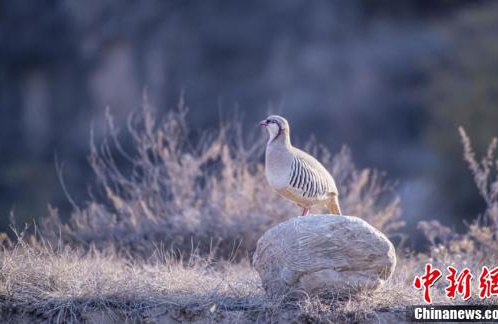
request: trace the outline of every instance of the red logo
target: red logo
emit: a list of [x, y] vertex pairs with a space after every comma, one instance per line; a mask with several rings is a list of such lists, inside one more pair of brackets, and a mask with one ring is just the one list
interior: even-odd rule
[[480, 277], [479, 278], [480, 298], [487, 298], [498, 295], [498, 267], [491, 271], [485, 266], [483, 266]]
[[424, 288], [424, 298], [427, 303], [431, 303], [432, 301], [430, 295], [430, 289], [442, 275], [441, 271], [437, 269], [432, 270], [432, 264], [426, 264], [425, 270], [425, 274], [421, 278], [417, 276], [414, 282], [414, 286], [416, 289], [420, 289]]
[[[451, 266], [447, 266], [448, 275], [445, 277], [448, 283], [445, 289], [447, 298], [456, 298], [456, 294], [460, 295], [464, 301], [471, 297], [472, 286], [471, 284], [474, 277], [469, 269], [465, 268], [460, 272], [455, 268]], [[424, 289], [424, 301], [429, 304], [432, 302], [430, 291], [431, 289], [442, 276], [442, 272], [428, 263], [425, 267], [425, 271], [424, 275], [415, 277], [413, 286], [419, 290]], [[494, 296], [498, 296], [498, 266], [490, 271], [487, 266], [483, 266], [479, 279], [479, 295], [482, 299]]]
[[449, 298], [455, 298], [456, 292], [461, 295], [463, 295], [463, 300], [470, 298], [471, 292], [471, 281], [473, 277], [468, 268], [464, 268], [461, 273], [457, 276], [458, 270], [451, 266], [448, 266], [447, 269], [450, 273], [446, 278], [450, 284], [446, 289], [447, 292], [446, 295]]

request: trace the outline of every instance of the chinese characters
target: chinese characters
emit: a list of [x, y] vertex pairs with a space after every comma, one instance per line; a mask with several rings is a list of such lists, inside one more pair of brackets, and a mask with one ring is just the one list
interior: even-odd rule
[[[447, 270], [448, 274], [445, 278], [448, 284], [445, 289], [446, 297], [454, 299], [459, 294], [464, 301], [471, 297], [473, 275], [469, 269], [465, 268], [460, 272], [455, 268], [448, 265]], [[431, 289], [442, 277], [442, 272], [428, 263], [425, 267], [425, 273], [421, 276], [416, 276], [413, 284], [415, 288], [419, 290], [423, 289], [425, 302], [429, 304], [432, 303], [431, 293]], [[498, 296], [498, 267], [491, 270], [484, 266], [479, 276], [479, 298], [489, 298], [493, 296]]]

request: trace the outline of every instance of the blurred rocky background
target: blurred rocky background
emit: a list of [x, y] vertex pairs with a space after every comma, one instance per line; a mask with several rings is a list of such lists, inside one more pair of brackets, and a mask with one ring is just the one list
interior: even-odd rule
[[463, 161], [457, 126], [464, 125], [480, 155], [498, 130], [498, 3], [494, 1], [460, 0], [358, 0], [196, 1], [176, 0], [162, 1], [66, 0], [26, 1], [4, 0], [0, 5], [0, 231], [7, 230], [11, 210], [19, 224], [45, 216], [48, 202], [67, 212], [70, 206], [57, 177], [55, 159], [63, 162], [66, 187], [76, 202], [85, 201], [92, 177], [87, 161], [91, 124], [97, 139], [102, 136], [106, 106], [110, 107], [117, 125], [124, 125], [129, 113], [140, 106], [145, 88], [152, 104], [160, 111], [174, 108], [182, 92], [190, 109], [191, 126], [195, 129], [217, 128], [221, 116], [238, 109], [246, 127], [251, 128], [270, 111], [281, 113], [290, 120], [294, 141], [302, 143], [312, 135], [335, 152], [344, 144], [351, 146], [356, 164], [385, 170], [389, 178], [397, 180], [403, 206], [403, 216], [411, 229], [421, 219], [436, 219], [461, 231], [464, 219], [475, 218], [484, 207]]

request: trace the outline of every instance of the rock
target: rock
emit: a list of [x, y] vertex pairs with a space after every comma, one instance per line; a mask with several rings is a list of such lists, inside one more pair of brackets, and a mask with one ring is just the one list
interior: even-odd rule
[[258, 241], [257, 246], [253, 259], [253, 265], [259, 274], [265, 289], [269, 294], [285, 294], [295, 290], [302, 290], [311, 295], [320, 293], [349, 294], [365, 289], [374, 290], [378, 288], [389, 279], [394, 270], [396, 262], [395, 250], [391, 242], [379, 231], [360, 218], [349, 216], [325, 215], [312, 215], [290, 219], [281, 223], [267, 231]]

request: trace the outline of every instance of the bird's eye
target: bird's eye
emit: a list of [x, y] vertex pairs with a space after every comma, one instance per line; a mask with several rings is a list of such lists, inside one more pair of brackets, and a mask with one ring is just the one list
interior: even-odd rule
[[272, 120], [267, 119], [267, 122], [270, 123], [275, 122]]

